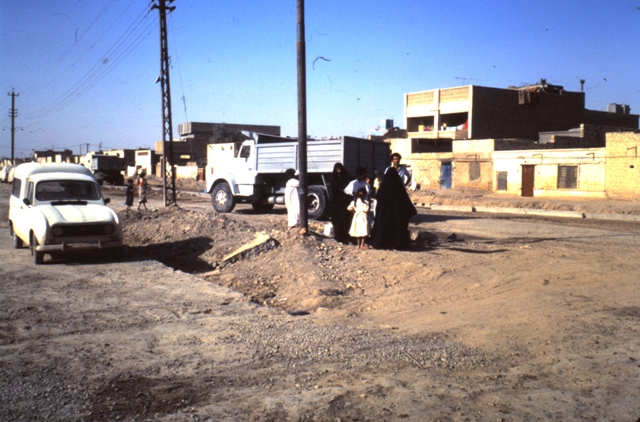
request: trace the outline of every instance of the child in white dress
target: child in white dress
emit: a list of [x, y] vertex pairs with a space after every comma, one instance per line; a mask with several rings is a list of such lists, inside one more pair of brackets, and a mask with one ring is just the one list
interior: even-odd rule
[[365, 245], [365, 241], [369, 234], [369, 226], [368, 219], [369, 203], [366, 199], [367, 192], [365, 188], [361, 188], [356, 192], [355, 199], [351, 203], [347, 209], [352, 212], [354, 212], [354, 215], [349, 233], [349, 235], [357, 239], [359, 249], [369, 249], [369, 245]]

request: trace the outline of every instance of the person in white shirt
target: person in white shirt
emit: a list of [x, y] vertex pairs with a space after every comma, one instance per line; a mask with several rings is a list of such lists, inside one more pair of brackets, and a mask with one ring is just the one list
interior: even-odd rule
[[[391, 156], [391, 166], [387, 168], [387, 169], [392, 167], [396, 169], [397, 172], [404, 184], [405, 188], [410, 186], [412, 178], [411, 173], [407, 170], [406, 166], [400, 165], [400, 160], [401, 162], [402, 156], [398, 153], [393, 153]], [[385, 171], [386, 174], [386, 169]]]
[[299, 225], [300, 219], [300, 208], [298, 191], [299, 183], [297, 176], [297, 172], [293, 169], [288, 169], [285, 173], [286, 177], [288, 180], [286, 184], [284, 195], [285, 205], [287, 209], [288, 219], [288, 226], [290, 229]]

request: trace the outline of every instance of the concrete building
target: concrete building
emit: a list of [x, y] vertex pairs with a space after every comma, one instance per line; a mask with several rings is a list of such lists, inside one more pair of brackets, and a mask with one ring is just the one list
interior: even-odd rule
[[[504, 89], [470, 86], [441, 89], [405, 94], [405, 111], [406, 137], [389, 139], [391, 150], [402, 154], [404, 163], [412, 167], [414, 179], [422, 189], [476, 189], [532, 196], [546, 196], [561, 195], [595, 197], [611, 196], [605, 190], [605, 165], [612, 165], [605, 158], [605, 148], [612, 148], [611, 134], [638, 130], [639, 115], [629, 114], [629, 106], [613, 104], [604, 112], [584, 109], [585, 97], [583, 92], [570, 92], [541, 80], [540, 84]], [[633, 148], [633, 137], [618, 135], [626, 141], [616, 141], [620, 148]], [[629, 188], [619, 184], [616, 195], [623, 196], [633, 195]], [[615, 168], [625, 174], [631, 169]]]
[[211, 143], [226, 142], [240, 131], [249, 131], [278, 136], [282, 133], [280, 126], [239, 124], [219, 123], [187, 122], [179, 125], [180, 143], [174, 142], [174, 157], [176, 154], [176, 148], [180, 155], [189, 155], [192, 157], [187, 161], [192, 161], [197, 162], [199, 167], [203, 167], [206, 165], [207, 149], [207, 145]]
[[[139, 149], [135, 151], [135, 166], [138, 173], [144, 171], [148, 175], [152, 175], [156, 174], [156, 166], [163, 156], [157, 154], [155, 150], [149, 149]], [[132, 173], [128, 170], [127, 174], [129, 177]]]
[[493, 88], [472, 85], [459, 87], [431, 90], [405, 94], [405, 123], [409, 138], [420, 140], [418, 144], [430, 145], [432, 139], [493, 139], [508, 138], [538, 140], [539, 132], [566, 131], [587, 124], [632, 129], [638, 129], [639, 115], [629, 114], [629, 106], [612, 108], [613, 112], [597, 111], [585, 109], [585, 92], [568, 92], [561, 86], [547, 84], [545, 80], [541, 80], [539, 84], [521, 87], [511, 87], [507, 89]]
[[73, 151], [69, 149], [66, 149], [62, 151], [46, 150], [39, 151], [35, 151], [33, 156], [35, 162], [46, 163], [58, 163], [73, 162]]

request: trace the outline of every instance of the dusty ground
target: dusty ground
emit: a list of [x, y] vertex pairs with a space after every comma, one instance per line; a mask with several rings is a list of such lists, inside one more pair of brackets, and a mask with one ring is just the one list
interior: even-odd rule
[[[6, 220], [1, 227], [2, 297], [0, 336], [2, 355], [2, 398], [0, 416], [4, 420], [186, 420], [458, 420], [595, 420], [636, 421], [640, 416], [640, 248], [640, 227], [637, 223], [470, 215], [423, 212], [412, 220], [412, 231], [422, 231], [424, 239], [413, 244], [410, 251], [357, 251], [316, 234], [304, 238], [286, 230], [282, 207], [261, 216], [240, 205], [234, 214], [215, 215], [206, 196], [180, 195], [180, 208], [161, 209], [158, 196], [152, 195], [149, 212], [123, 211], [120, 191], [107, 191], [124, 220], [129, 253], [122, 264], [97, 260], [47, 261], [43, 267], [33, 267], [26, 250], [11, 250]], [[222, 257], [253, 238], [256, 232], [267, 232], [280, 246], [250, 259], [227, 265]], [[592, 212], [604, 212], [610, 204], [578, 202]], [[1, 186], [0, 211], [5, 216], [9, 187]], [[632, 213], [635, 203], [616, 204]], [[445, 241], [455, 231], [458, 241]], [[322, 225], [311, 224], [317, 233]], [[456, 200], [478, 200], [467, 196]]]

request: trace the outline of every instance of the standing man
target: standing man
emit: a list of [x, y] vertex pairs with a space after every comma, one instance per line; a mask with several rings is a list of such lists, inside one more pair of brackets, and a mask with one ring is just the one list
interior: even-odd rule
[[[401, 157], [400, 153], [393, 153], [391, 156], [391, 167], [395, 168], [403, 183], [405, 188], [410, 186], [412, 178], [410, 173], [407, 169], [406, 166], [400, 165]], [[386, 174], [386, 169], [385, 172]]]

